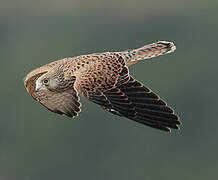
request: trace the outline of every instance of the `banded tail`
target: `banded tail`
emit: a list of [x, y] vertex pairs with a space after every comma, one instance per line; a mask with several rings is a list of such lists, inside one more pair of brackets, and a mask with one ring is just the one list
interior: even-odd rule
[[176, 49], [176, 47], [173, 42], [161, 41], [159, 41], [154, 43], [146, 45], [140, 48], [128, 51], [120, 52], [119, 53], [124, 57], [126, 61], [128, 67], [129, 66], [138, 62], [139, 60], [148, 59], [162, 55], [169, 53], [171, 53], [175, 51]]

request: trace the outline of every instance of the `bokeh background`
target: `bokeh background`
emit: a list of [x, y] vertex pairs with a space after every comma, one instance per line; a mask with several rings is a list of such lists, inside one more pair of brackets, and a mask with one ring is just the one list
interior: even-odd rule
[[[6, 1], [0, 0], [0, 121], [0, 180], [58, 180], [62, 179], [97, 180], [117, 180], [158, 179], [195, 180], [216, 179], [218, 167], [218, 114], [217, 75], [218, 61], [217, 56], [218, 22], [218, 0], [163, 0], [88, 0], [12, 0]], [[23, 77], [30, 71], [42, 65], [62, 58], [95, 52], [112, 51], [118, 51], [135, 48], [158, 40], [167, 40], [175, 42], [177, 49], [175, 53], [139, 63], [130, 68], [131, 73], [139, 80], [143, 82], [175, 108], [183, 123], [180, 131], [174, 131], [170, 134], [149, 128], [126, 119], [118, 117], [104, 111], [95, 105], [82, 98], [83, 108], [79, 116], [73, 120], [50, 112], [32, 99], [25, 90], [23, 83]]]

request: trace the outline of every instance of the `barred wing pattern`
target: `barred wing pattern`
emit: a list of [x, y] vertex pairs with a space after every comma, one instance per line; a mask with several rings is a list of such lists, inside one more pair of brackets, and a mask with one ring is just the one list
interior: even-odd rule
[[80, 109], [81, 103], [80, 105], [78, 94], [76, 90], [73, 85], [67, 90], [62, 92], [55, 92], [47, 90], [43, 90], [38, 92], [35, 91], [35, 87], [36, 81], [38, 78], [39, 77], [45, 73], [47, 72], [45, 71], [37, 73], [35, 73], [32, 77], [28, 79], [25, 83], [27, 90], [29, 93], [33, 98], [34, 99], [39, 102], [49, 110], [56, 113], [60, 114], [64, 114], [68, 116], [69, 117], [73, 117], [77, 116], [80, 111]]
[[170, 128], [179, 129], [180, 122], [178, 116], [175, 115], [173, 109], [168, 106], [164, 101], [160, 99], [158, 95], [157, 95], [147, 88], [141, 83], [134, 79], [130, 75], [128, 80], [120, 83], [118, 82], [114, 88], [104, 92], [100, 91], [92, 92], [89, 93], [89, 99], [93, 102], [101, 106], [106, 110], [114, 114], [125, 117], [148, 126], [158, 129], [166, 131], [170, 131]]
[[72, 118], [76, 116], [77, 116], [80, 111], [80, 106], [79, 98], [76, 91], [73, 89], [71, 90], [65, 91], [61, 93], [58, 93], [42, 91], [41, 93], [37, 95], [38, 97], [38, 101], [44, 106], [51, 111], [60, 114], [64, 114]]
[[[58, 60], [38, 68], [27, 74], [24, 83], [28, 92], [35, 100], [39, 102], [51, 111], [60, 114], [64, 114], [70, 117], [76, 117], [80, 111], [79, 94], [99, 105], [106, 110], [116, 115], [121, 116], [154, 128], [166, 131], [170, 131], [171, 128], [178, 129], [180, 124], [179, 117], [175, 115], [173, 109], [148, 88], [138, 81], [129, 75], [128, 67], [144, 59], [148, 59], [173, 52], [176, 48], [172, 42], [161, 41], [146, 45], [140, 48], [128, 51], [96, 53]], [[43, 86], [43, 79], [49, 79], [49, 83]]]

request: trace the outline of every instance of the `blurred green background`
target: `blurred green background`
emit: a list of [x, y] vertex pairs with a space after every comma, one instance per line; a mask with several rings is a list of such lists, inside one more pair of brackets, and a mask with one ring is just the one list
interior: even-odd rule
[[[217, 178], [218, 162], [218, 145], [217, 141], [218, 133], [218, 94], [217, 71], [218, 63], [217, 56], [218, 22], [218, 0], [183, 0], [115, 0], [106, 1], [96, 0], [37, 0], [12, 0], [6, 1], [0, 0], [0, 80], [1, 84], [0, 93], [0, 180], [58, 180], [63, 179], [96, 180], [100, 179], [107, 180], [169, 179], [184, 180], [201, 180]], [[25, 90], [23, 83], [23, 77], [32, 70], [49, 62], [63, 58], [95, 52], [118, 51], [135, 48], [159, 40], [167, 40], [175, 42], [177, 49], [175, 53], [138, 63], [129, 69], [132, 75], [149, 87], [175, 108], [183, 123], [180, 131], [174, 131], [170, 134], [146, 127], [126, 119], [115, 116], [111, 114], [82, 98], [83, 107], [79, 117], [73, 120], [50, 112], [32, 99]]]

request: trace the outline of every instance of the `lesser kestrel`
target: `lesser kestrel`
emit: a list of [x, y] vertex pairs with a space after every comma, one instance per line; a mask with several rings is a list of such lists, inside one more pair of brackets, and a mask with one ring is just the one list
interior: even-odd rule
[[119, 52], [113, 52], [95, 53], [87, 55], [83, 55], [71, 58], [65, 58], [45, 65], [34, 70], [27, 75], [24, 83], [29, 94], [37, 101], [53, 112], [60, 114], [64, 114], [72, 118], [78, 115], [81, 106], [78, 94], [97, 104], [107, 111], [119, 116], [125, 117], [148, 126], [162, 130], [170, 131], [170, 128], [179, 129], [180, 122], [178, 116], [174, 114], [173, 109], [166, 104], [162, 99], [143, 84], [132, 77], [129, 73], [129, 66], [136, 63], [140, 60], [147, 59], [173, 52], [176, 48], [172, 42], [160, 41], [134, 50]]

